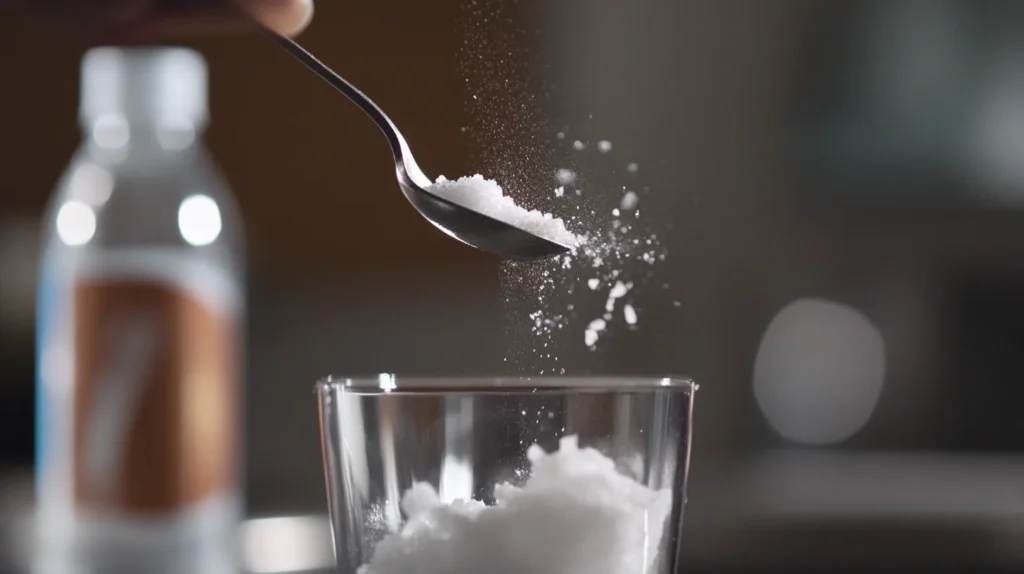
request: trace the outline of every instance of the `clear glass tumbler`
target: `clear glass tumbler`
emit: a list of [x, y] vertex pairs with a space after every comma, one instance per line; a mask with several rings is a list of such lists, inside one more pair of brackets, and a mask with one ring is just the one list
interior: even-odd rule
[[382, 375], [376, 378], [328, 378], [317, 384], [322, 450], [338, 573], [345, 574], [668, 574], [676, 570], [689, 458], [694, 385], [688, 380], [673, 378], [406, 378]]

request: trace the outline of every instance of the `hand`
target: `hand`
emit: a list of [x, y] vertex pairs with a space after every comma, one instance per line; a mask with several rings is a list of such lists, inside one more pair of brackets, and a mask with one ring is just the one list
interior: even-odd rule
[[292, 36], [298, 34], [308, 25], [313, 13], [313, 0], [21, 0], [31, 9], [43, 11], [70, 21], [90, 35], [99, 35], [105, 40], [149, 40], [164, 36], [204, 32], [222, 32], [243, 28], [251, 19], [277, 32]]
[[302, 31], [309, 23], [313, 15], [313, 0], [234, 0], [240, 9], [265, 26], [284, 35], [293, 36]]

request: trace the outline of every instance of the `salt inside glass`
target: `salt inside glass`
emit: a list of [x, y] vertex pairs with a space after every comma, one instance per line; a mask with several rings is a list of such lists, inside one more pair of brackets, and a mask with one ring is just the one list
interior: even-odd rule
[[383, 375], [375, 378], [323, 380], [317, 386], [323, 457], [338, 571], [344, 574], [576, 574], [668, 574], [676, 568], [688, 466], [694, 384], [684, 379], [606, 378], [405, 378]]

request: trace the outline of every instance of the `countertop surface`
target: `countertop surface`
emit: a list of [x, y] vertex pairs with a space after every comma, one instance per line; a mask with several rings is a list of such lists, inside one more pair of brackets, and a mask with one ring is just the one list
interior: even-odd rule
[[[734, 463], [695, 468], [690, 485], [683, 540], [684, 560], [696, 571], [762, 571], [780, 567], [797, 570], [833, 567], [837, 564], [877, 571], [880, 565], [895, 568], [971, 567], [983, 572], [1024, 567], [1024, 493], [1019, 484], [1024, 472], [1024, 459], [933, 454], [822, 453], [813, 451], [766, 451]], [[333, 555], [328, 518], [322, 514], [281, 514], [249, 518], [242, 531], [243, 556], [250, 573], [330, 571]], [[0, 485], [0, 556], [8, 557], [3, 571], [22, 572], [27, 564], [31, 509], [31, 480], [28, 471], [4, 473]]]

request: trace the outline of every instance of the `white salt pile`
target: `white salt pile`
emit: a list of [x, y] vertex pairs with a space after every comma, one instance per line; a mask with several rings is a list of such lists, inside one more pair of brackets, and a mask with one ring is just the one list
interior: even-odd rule
[[501, 185], [478, 174], [470, 177], [462, 177], [454, 181], [448, 180], [442, 175], [427, 189], [432, 193], [459, 205], [501, 221], [523, 230], [566, 246], [576, 246], [581, 242], [579, 238], [567, 229], [563, 220], [537, 210], [528, 210], [517, 205], [511, 197], [504, 195]]
[[404, 494], [401, 504], [409, 519], [400, 532], [389, 535], [379, 543], [370, 562], [358, 570], [358, 574], [641, 574], [653, 571], [665, 525], [672, 507], [672, 490], [654, 491], [617, 471], [614, 462], [593, 448], [579, 448], [577, 436], [562, 437], [559, 450], [551, 454], [534, 444], [527, 452], [533, 472], [522, 488], [504, 482], [494, 488], [495, 504], [490, 506], [475, 500], [442, 503], [431, 485], [418, 482]]

